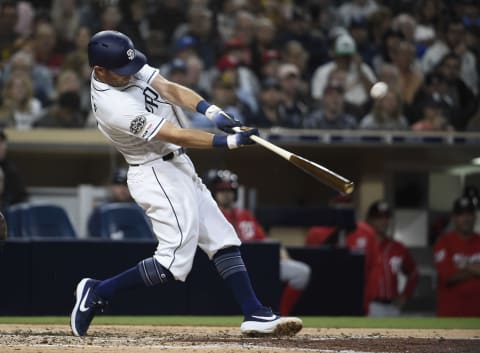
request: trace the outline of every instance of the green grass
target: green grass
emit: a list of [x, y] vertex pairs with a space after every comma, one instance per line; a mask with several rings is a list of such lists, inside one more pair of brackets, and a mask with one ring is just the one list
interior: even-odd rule
[[[480, 318], [446, 318], [424, 317], [377, 318], [353, 317], [313, 317], [308, 316], [302, 317], [305, 327], [310, 328], [399, 328], [404, 329], [408, 328], [417, 329], [480, 329]], [[238, 316], [99, 316], [95, 318], [95, 324], [116, 325], [169, 325], [182, 326], [186, 325], [199, 326], [238, 326], [241, 322], [242, 318]], [[69, 317], [58, 317], [47, 316], [43, 317], [0, 317], [0, 324], [63, 324], [68, 325], [69, 321]]]

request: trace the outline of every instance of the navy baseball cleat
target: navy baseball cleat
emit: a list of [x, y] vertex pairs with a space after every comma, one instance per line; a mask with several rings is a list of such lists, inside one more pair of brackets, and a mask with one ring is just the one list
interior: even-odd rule
[[267, 307], [263, 307], [252, 314], [247, 316], [246, 316], [240, 328], [242, 333], [249, 336], [262, 336], [266, 335], [277, 336], [293, 336], [301, 330], [303, 326], [302, 319], [295, 317], [282, 317], [273, 313], [271, 309]]
[[76, 302], [73, 310], [71, 314], [71, 327], [72, 331], [75, 336], [83, 336], [86, 334], [92, 320], [96, 313], [103, 311], [107, 303], [106, 301], [95, 294], [93, 290], [100, 281], [88, 278], [84, 278], [77, 285], [75, 294], [76, 296]]

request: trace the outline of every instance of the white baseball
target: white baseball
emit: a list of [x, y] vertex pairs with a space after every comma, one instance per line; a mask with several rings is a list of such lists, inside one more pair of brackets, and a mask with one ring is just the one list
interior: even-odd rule
[[388, 86], [385, 82], [379, 81], [372, 86], [370, 90], [370, 96], [374, 99], [378, 99], [383, 98], [386, 94], [388, 90]]

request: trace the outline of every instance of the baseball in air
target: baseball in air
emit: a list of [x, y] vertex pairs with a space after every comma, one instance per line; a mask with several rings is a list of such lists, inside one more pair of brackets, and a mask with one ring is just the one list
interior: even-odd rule
[[374, 99], [378, 99], [383, 98], [386, 94], [388, 90], [388, 86], [385, 82], [379, 81], [372, 86], [370, 90], [370, 96]]

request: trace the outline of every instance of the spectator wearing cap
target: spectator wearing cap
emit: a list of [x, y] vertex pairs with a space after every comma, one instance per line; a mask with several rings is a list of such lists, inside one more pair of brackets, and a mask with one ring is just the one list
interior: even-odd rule
[[251, 117], [247, 118], [247, 125], [266, 128], [273, 127], [294, 127], [288, 116], [284, 115], [284, 111], [280, 108], [282, 100], [281, 86], [278, 80], [274, 78], [267, 78], [262, 82], [258, 100], [259, 111]]
[[[369, 316], [400, 316], [401, 310], [413, 293], [418, 280], [418, 273], [416, 263], [407, 248], [399, 242], [393, 239], [390, 233], [392, 217], [392, 210], [389, 204], [383, 200], [379, 200], [372, 203], [369, 207], [366, 218], [366, 224], [375, 235], [376, 246], [370, 267], [367, 273], [367, 279], [365, 293], [365, 298]], [[399, 278], [402, 274], [406, 279], [405, 287], [399, 292]]]
[[24, 182], [24, 179], [13, 161], [8, 158], [8, 141], [6, 133], [0, 128], [0, 168], [3, 172], [4, 178], [4, 189], [1, 195], [1, 204], [3, 208], [7, 207], [14, 204], [27, 201], [28, 195]]
[[128, 169], [121, 167], [115, 169], [111, 176], [108, 186], [108, 194], [107, 198], [93, 208], [88, 219], [88, 232], [90, 237], [100, 237], [100, 210], [101, 206], [111, 203], [133, 203], [134, 201], [127, 186], [128, 173]]
[[434, 246], [434, 257], [437, 274], [437, 316], [462, 317], [466, 316], [479, 317], [480, 315], [480, 235], [474, 232], [477, 207], [471, 198], [463, 196], [454, 201], [452, 212], [453, 230], [442, 235], [436, 242]]
[[308, 107], [305, 102], [306, 92], [306, 83], [301, 80], [300, 73], [298, 69], [295, 65], [286, 63], [287, 64], [281, 64], [278, 69], [278, 79], [280, 84], [282, 96], [282, 102], [279, 108], [284, 112], [281, 114], [289, 117], [291, 128], [301, 128], [303, 125], [303, 121], [308, 112]]
[[175, 58], [169, 62], [168, 72], [166, 76], [169, 80], [182, 85], [186, 86], [187, 72], [187, 66], [186, 62], [182, 59], [178, 58]]
[[437, 41], [431, 46], [427, 50], [422, 58], [422, 71], [425, 73], [432, 71], [447, 53], [452, 52], [458, 55], [461, 60], [461, 73], [460, 75], [463, 80], [476, 96], [478, 93], [478, 88], [479, 84], [477, 66], [477, 61], [475, 56], [467, 46], [465, 32], [465, 26], [461, 19], [453, 18], [445, 24], [442, 32]]
[[366, 112], [367, 103], [369, 102], [369, 92], [370, 88], [376, 80], [375, 76], [371, 68], [363, 62], [361, 58], [357, 53], [355, 41], [349, 34], [341, 34], [335, 39], [334, 48], [334, 56], [333, 60], [317, 68], [311, 80], [312, 94], [313, 99], [321, 99], [323, 95], [331, 71], [338, 68], [345, 70], [347, 73], [346, 81], [345, 100], [349, 105], [351, 111], [356, 117], [361, 118]]
[[269, 49], [271, 50], [266, 50], [262, 53], [260, 67], [259, 71], [257, 76], [262, 80], [271, 77], [276, 77], [279, 67], [281, 63], [281, 58], [279, 50]]
[[252, 69], [249, 66], [251, 55], [250, 49], [241, 38], [232, 38], [224, 43], [223, 54], [217, 62], [217, 68], [220, 73], [228, 71], [232, 71], [236, 74], [237, 90], [237, 95], [242, 101], [247, 103], [253, 112], [257, 112], [259, 108], [256, 97], [260, 89], [260, 85], [256, 76]]
[[342, 83], [335, 80], [330, 80], [324, 90], [322, 98], [319, 100], [320, 106], [309, 114], [304, 121], [303, 127], [309, 129], [348, 130], [357, 128], [357, 119], [345, 112], [344, 89]]

